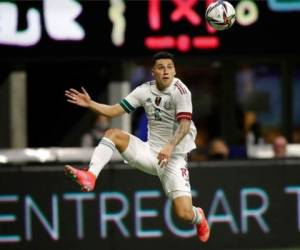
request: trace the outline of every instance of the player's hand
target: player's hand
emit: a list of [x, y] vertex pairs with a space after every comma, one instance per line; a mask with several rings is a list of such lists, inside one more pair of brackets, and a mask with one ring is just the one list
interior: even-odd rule
[[168, 161], [170, 160], [172, 152], [173, 152], [174, 148], [175, 147], [171, 144], [166, 144], [161, 150], [158, 155], [157, 157], [159, 166], [162, 167], [166, 166]]
[[70, 103], [75, 104], [82, 107], [87, 107], [90, 105], [91, 99], [87, 91], [82, 87], [81, 88], [82, 92], [77, 91], [77, 90], [72, 88], [68, 90], [65, 91], [65, 96], [67, 97], [67, 101]]

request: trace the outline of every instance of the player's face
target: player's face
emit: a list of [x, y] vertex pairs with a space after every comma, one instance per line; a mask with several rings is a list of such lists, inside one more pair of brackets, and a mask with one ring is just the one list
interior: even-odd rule
[[152, 69], [152, 72], [154, 77], [156, 81], [156, 85], [159, 90], [162, 90], [168, 87], [169, 87], [173, 80], [176, 73], [175, 70], [174, 62], [170, 59], [157, 59]]

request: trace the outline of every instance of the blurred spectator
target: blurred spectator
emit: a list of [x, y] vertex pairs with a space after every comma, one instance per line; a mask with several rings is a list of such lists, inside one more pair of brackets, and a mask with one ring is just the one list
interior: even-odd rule
[[278, 136], [274, 139], [273, 144], [273, 146], [274, 158], [281, 159], [279, 158], [284, 158], [286, 157], [287, 147], [287, 141], [285, 137], [283, 136]]
[[229, 155], [229, 148], [225, 141], [224, 140], [219, 138], [215, 138], [210, 142], [208, 152], [208, 159], [211, 160], [217, 160], [228, 159]]
[[292, 136], [292, 143], [295, 143], [300, 144], [300, 128], [295, 128], [297, 129], [294, 129]]
[[97, 115], [92, 129], [87, 133], [83, 135], [83, 136], [81, 139], [81, 146], [84, 147], [93, 147], [97, 146], [99, 142], [103, 136], [105, 132], [110, 126], [110, 120], [108, 117], [101, 115]]
[[257, 117], [255, 112], [251, 111], [248, 111], [244, 113], [244, 128], [246, 136], [246, 144], [248, 145], [259, 144], [263, 144], [264, 142], [262, 136], [260, 123], [257, 121]]

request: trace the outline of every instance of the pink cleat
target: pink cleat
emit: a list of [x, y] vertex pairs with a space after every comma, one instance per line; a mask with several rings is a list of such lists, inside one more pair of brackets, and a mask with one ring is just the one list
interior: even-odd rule
[[78, 183], [81, 187], [81, 190], [84, 192], [88, 192], [93, 190], [95, 185], [96, 177], [90, 172], [86, 170], [80, 170], [75, 168], [70, 165], [66, 165], [65, 168], [65, 173]]
[[204, 211], [200, 208], [198, 208], [199, 213], [201, 214], [202, 218], [201, 222], [197, 225], [196, 224], [197, 230], [197, 234], [200, 241], [205, 242], [209, 239], [210, 233], [210, 228], [208, 223], [205, 217]]

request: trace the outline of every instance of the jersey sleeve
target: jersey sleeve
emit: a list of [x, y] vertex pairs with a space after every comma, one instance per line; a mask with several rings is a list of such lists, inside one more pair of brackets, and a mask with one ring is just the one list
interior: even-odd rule
[[179, 83], [175, 85], [176, 87], [175, 93], [174, 97], [176, 106], [176, 120], [179, 121], [183, 119], [191, 120], [192, 118], [192, 106], [191, 93], [188, 89], [188, 88], [183, 85]]
[[139, 86], [136, 88], [123, 99], [119, 102], [119, 103], [124, 110], [125, 112], [130, 113], [142, 105], [142, 96], [143, 91], [142, 86]]

